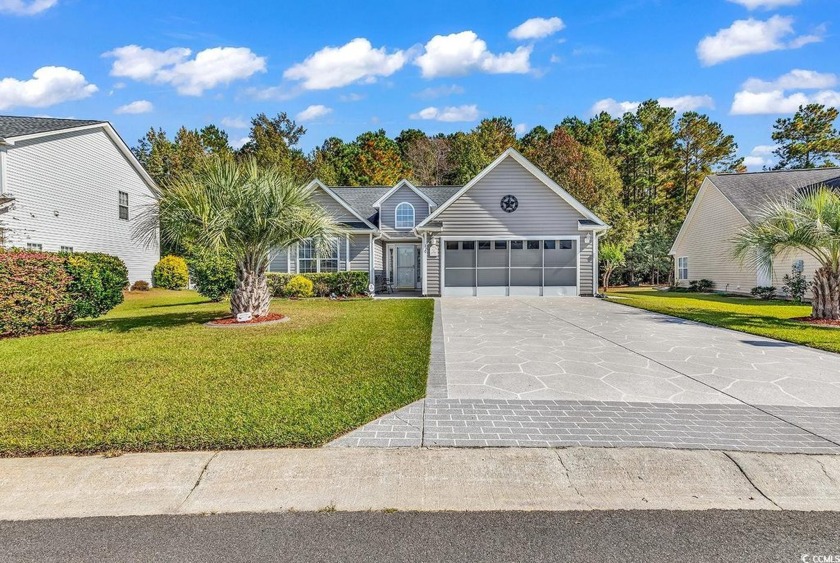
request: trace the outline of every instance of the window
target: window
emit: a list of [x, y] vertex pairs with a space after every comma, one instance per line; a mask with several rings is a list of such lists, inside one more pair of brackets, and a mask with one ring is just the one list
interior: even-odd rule
[[544, 242], [543, 240], [544, 248], [544, 249], [549, 250], [554, 250], [555, 248], [556, 241], [552, 240], [545, 240]]
[[523, 241], [519, 240], [521, 241], [511, 241], [511, 249], [514, 250], [522, 250], [523, 248]]
[[129, 220], [129, 198], [128, 193], [119, 190], [119, 219], [124, 220]]
[[71, 246], [61, 246], [60, 248], [60, 252], [65, 253], [73, 253], [73, 247]]
[[479, 241], [479, 250], [490, 250], [491, 248], [491, 241]]
[[792, 269], [797, 272], [801, 274], [804, 270], [804, 260], [798, 259], [800, 260], [795, 260], [792, 265]]
[[395, 210], [395, 229], [412, 229], [415, 225], [415, 211], [413, 205], [407, 202], [403, 202], [398, 204]]
[[569, 250], [573, 248], [572, 241], [570, 240], [563, 240], [559, 241], [559, 249], [564, 250]]
[[527, 249], [530, 250], [539, 250], [540, 248], [540, 241], [536, 240], [531, 240], [527, 241]]
[[462, 250], [474, 250], [475, 248], [475, 242], [473, 241], [463, 241], [462, 244]]
[[38, 251], [38, 252], [42, 251], [42, 244], [36, 243], [27, 243], [25, 248], [29, 251]]
[[330, 243], [330, 251], [324, 255], [319, 255], [312, 240], [306, 240], [298, 244], [298, 273], [337, 272], [339, 264], [339, 239], [335, 238]]
[[678, 279], [683, 280], [687, 280], [689, 275], [688, 272], [688, 257], [678, 257]]
[[460, 244], [456, 241], [446, 241], [445, 249], [450, 250], [458, 250]]
[[496, 250], [506, 250], [507, 248], [507, 241], [494, 241], [494, 246]]

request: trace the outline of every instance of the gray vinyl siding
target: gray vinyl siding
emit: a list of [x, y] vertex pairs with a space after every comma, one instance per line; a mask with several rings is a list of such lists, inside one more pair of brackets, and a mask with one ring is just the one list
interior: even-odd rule
[[[125, 261], [131, 283], [138, 280], [150, 281], [152, 270], [160, 257], [157, 244], [148, 247], [132, 237], [132, 231], [145, 207], [154, 202], [151, 190], [135, 167], [102, 128], [68, 132], [19, 142], [7, 148], [6, 190], [16, 198], [13, 208], [0, 216], [0, 223], [8, 227], [6, 245], [25, 247], [27, 243], [41, 244], [44, 251], [58, 252], [62, 246], [68, 246], [79, 252], [101, 252], [116, 256]], [[119, 191], [127, 193], [129, 198], [129, 220], [119, 219]]]
[[395, 212], [397, 205], [403, 202], [408, 202], [414, 207], [415, 213], [415, 226], [423, 220], [429, 215], [429, 204], [422, 198], [407, 186], [403, 185], [381, 204], [379, 218], [381, 231], [390, 235], [404, 236], [415, 238], [410, 229], [406, 230], [399, 230], [395, 229]]
[[311, 200], [321, 206], [335, 221], [342, 222], [358, 222], [359, 218], [349, 211], [331, 196], [318, 186], [313, 189]]
[[354, 271], [364, 271], [369, 272], [370, 268], [370, 236], [367, 234], [355, 234], [350, 236], [350, 269]]
[[428, 249], [427, 251], [426, 294], [436, 296], [441, 294], [440, 287], [440, 256], [443, 251], [443, 245], [439, 244], [439, 252], [437, 257], [428, 256]]
[[[289, 273], [289, 264], [288, 259], [289, 251], [284, 249], [272, 253], [269, 266], [269, 272], [276, 273]], [[294, 268], [294, 264], [292, 264], [292, 268]]]
[[[448, 237], [462, 237], [466, 240], [476, 240], [480, 238], [509, 237], [580, 236], [580, 295], [591, 295], [593, 284], [593, 248], [591, 235], [589, 244], [585, 240], [588, 232], [578, 231], [578, 221], [586, 218], [512, 158], [507, 158], [498, 165], [435, 218], [443, 224], [441, 235]], [[426, 282], [428, 293], [439, 293], [439, 259], [429, 257], [428, 269], [429, 277], [436, 275], [438, 279], [436, 292], [431, 281]], [[512, 213], [507, 213], [501, 209], [500, 200], [507, 194], [515, 195], [519, 204], [517, 210]]]
[[384, 242], [380, 240], [374, 243], [374, 270], [375, 276], [384, 276]]

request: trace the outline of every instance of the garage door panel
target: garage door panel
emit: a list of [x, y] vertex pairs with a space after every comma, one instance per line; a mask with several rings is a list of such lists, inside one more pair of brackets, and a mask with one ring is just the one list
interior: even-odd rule
[[536, 286], [538, 287], [542, 285], [542, 277], [540, 269], [524, 268], [512, 268], [510, 272], [510, 286]]
[[478, 269], [478, 286], [482, 287], [497, 286], [506, 287], [508, 284], [508, 268], [491, 268], [487, 269]]
[[476, 284], [476, 271], [473, 269], [452, 269], [446, 268], [446, 276], [445, 283], [447, 287], [474, 287]]
[[546, 286], [576, 286], [577, 282], [577, 272], [575, 268], [545, 268], [544, 274]]

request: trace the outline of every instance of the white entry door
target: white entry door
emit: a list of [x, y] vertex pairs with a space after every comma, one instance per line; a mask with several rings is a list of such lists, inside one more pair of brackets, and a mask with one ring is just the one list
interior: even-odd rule
[[399, 289], [415, 289], [417, 276], [416, 265], [416, 247], [412, 245], [410, 246], [397, 246], [396, 251], [396, 287]]

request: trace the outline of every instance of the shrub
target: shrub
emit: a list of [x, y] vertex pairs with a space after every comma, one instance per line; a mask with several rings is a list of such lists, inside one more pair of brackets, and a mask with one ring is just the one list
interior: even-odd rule
[[74, 316], [73, 299], [70, 292], [70, 285], [73, 280], [64, 265], [64, 257], [56, 254], [37, 252], [7, 251], [0, 250], [0, 335], [10, 335], [15, 336], [68, 326], [72, 323]]
[[125, 264], [117, 257], [100, 253], [72, 253], [63, 255], [65, 268], [72, 279], [69, 290], [74, 303], [74, 314], [75, 318], [97, 317], [108, 312], [124, 300], [123, 291], [128, 286], [128, 273]]
[[292, 277], [285, 286], [285, 293], [290, 297], [311, 297], [313, 294], [313, 282], [309, 279], [301, 275], [297, 275]]
[[137, 280], [132, 284], [131, 289], [133, 291], [149, 291], [151, 285], [147, 281], [141, 280]]
[[689, 282], [689, 290], [695, 292], [702, 292], [704, 293], [709, 292], [713, 289], [715, 284], [712, 280], [704, 279], [699, 280], [694, 280]]
[[194, 252], [187, 260], [190, 276], [199, 294], [217, 302], [229, 295], [234, 289], [236, 285], [236, 264], [230, 257], [206, 252]]
[[783, 278], [783, 291], [798, 303], [802, 303], [808, 287], [807, 281], [800, 268], [795, 265], [792, 269], [791, 274], [786, 274]]
[[758, 286], [751, 289], [750, 293], [754, 296], [764, 300], [769, 300], [774, 298], [776, 294], [776, 287], [772, 286]]
[[[341, 271], [330, 273], [308, 273], [299, 275], [311, 280], [318, 285], [314, 290], [315, 294], [321, 296], [327, 296], [333, 293], [342, 296], [366, 295], [368, 287], [368, 273], [363, 271]], [[290, 279], [295, 276], [294, 274], [272, 273], [268, 275], [268, 285], [273, 297], [283, 297], [287, 296], [285, 288]]]
[[153, 285], [160, 288], [176, 290], [182, 289], [187, 286], [189, 279], [189, 274], [187, 265], [184, 259], [173, 255], [169, 255], [161, 259], [154, 268], [153, 273]]

